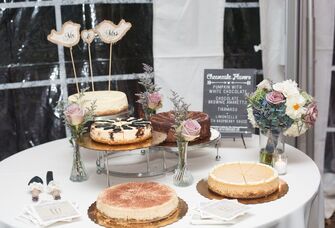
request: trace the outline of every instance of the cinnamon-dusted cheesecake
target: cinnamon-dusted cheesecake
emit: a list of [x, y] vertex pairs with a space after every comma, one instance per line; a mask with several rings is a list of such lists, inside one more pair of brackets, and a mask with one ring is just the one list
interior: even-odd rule
[[90, 132], [90, 136], [94, 141], [107, 144], [113, 145], [117, 145], [135, 143], [144, 141], [152, 137], [152, 129], [150, 121], [146, 121], [142, 119], [137, 119], [133, 117], [125, 119], [116, 118], [118, 119], [103, 120], [95, 121], [91, 126]]
[[279, 184], [278, 172], [271, 167], [267, 165], [259, 163], [249, 162], [234, 162], [232, 163], [226, 163], [215, 166], [209, 173], [208, 182], [209, 189], [221, 195], [232, 198], [242, 198], [246, 199], [257, 198], [263, 197], [271, 194], [278, 190]]
[[[83, 106], [84, 108], [88, 108], [90, 107], [92, 102], [96, 100], [96, 107], [94, 111], [94, 115], [99, 116], [118, 114], [119, 113], [127, 110], [128, 108], [128, 102], [126, 94], [122, 92], [118, 91], [91, 91], [89, 92], [84, 92], [83, 95], [84, 95], [81, 99], [82, 102], [83, 100]], [[68, 100], [71, 102], [77, 101], [79, 94], [74, 94], [70, 96], [69, 95]]]
[[[173, 110], [168, 112], [164, 112], [153, 115], [150, 119], [154, 131], [162, 132], [167, 134], [167, 138], [164, 142], [176, 142], [175, 134], [175, 130], [171, 127], [173, 126], [175, 122], [175, 118]], [[191, 111], [189, 111], [188, 114], [187, 118], [190, 118], [195, 120], [199, 123], [201, 127], [200, 136], [197, 140], [200, 139], [205, 139], [209, 138], [211, 134], [210, 131], [210, 118], [208, 114], [203, 112]]]
[[98, 197], [96, 203], [97, 210], [102, 213], [107, 217], [115, 219], [130, 220], [137, 220], [138, 222], [155, 221], [163, 219], [174, 213], [178, 206], [179, 201], [175, 191], [171, 188], [165, 185], [154, 182], [130, 182], [113, 186], [102, 191]]

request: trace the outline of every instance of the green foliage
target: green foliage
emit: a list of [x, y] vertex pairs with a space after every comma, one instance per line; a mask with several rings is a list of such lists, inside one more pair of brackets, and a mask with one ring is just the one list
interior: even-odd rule
[[175, 91], [171, 90], [172, 94], [172, 96], [170, 99], [173, 104], [174, 108], [173, 109], [175, 117], [175, 123], [173, 126], [174, 130], [175, 128], [177, 140], [182, 140], [183, 138], [181, 135], [181, 128], [183, 121], [185, 121], [187, 118], [188, 113], [188, 109], [190, 105], [184, 102], [184, 98], [180, 97]]

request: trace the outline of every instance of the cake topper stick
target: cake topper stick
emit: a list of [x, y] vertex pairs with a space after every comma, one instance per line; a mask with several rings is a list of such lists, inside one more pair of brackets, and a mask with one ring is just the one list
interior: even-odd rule
[[111, 90], [111, 83], [112, 63], [112, 45], [119, 41], [126, 33], [131, 27], [131, 23], [127, 22], [123, 19], [117, 24], [119, 25], [116, 25], [112, 22], [108, 20], [105, 20], [98, 24], [95, 29], [96, 32], [104, 43], [110, 44], [109, 59], [109, 79], [108, 90]]
[[61, 45], [70, 49], [70, 52], [73, 70], [75, 78], [76, 86], [78, 94], [80, 92], [78, 82], [75, 66], [75, 64], [73, 58], [72, 47], [78, 44], [78, 43], [80, 39], [80, 34], [79, 32], [80, 28], [80, 24], [74, 23], [70, 21], [66, 21], [62, 26], [61, 31], [58, 32], [53, 29], [47, 37], [48, 40], [53, 43], [59, 45]]
[[91, 77], [92, 91], [95, 91], [94, 86], [93, 74], [92, 63], [91, 53], [91, 49], [90, 45], [94, 39], [95, 35], [94, 31], [91, 29], [87, 30], [83, 30], [81, 33], [81, 37], [84, 43], [87, 43], [88, 47], [89, 62], [90, 72]]
[[109, 58], [109, 80], [108, 89], [110, 92], [111, 88], [110, 88], [111, 86], [111, 79], [112, 65], [112, 43], [110, 43], [110, 47]]
[[76, 87], [78, 95], [80, 93], [77, 77], [76, 70], [74, 60], [73, 58], [72, 47], [70, 47], [70, 53], [72, 65], [74, 75], [75, 79]]

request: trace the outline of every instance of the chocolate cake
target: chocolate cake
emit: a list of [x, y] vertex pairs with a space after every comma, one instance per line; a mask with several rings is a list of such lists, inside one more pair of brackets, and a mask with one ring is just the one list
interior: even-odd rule
[[[164, 142], [175, 142], [176, 140], [175, 135], [174, 137], [175, 132], [173, 128], [171, 127], [173, 126], [175, 122], [175, 118], [174, 114], [171, 110], [170, 112], [164, 112], [153, 115], [150, 120], [152, 125], [153, 130], [156, 131], [160, 132], [167, 133], [167, 138]], [[191, 111], [188, 114], [188, 118], [194, 119], [194, 120], [198, 121], [201, 126], [200, 136], [197, 140], [206, 139], [210, 137], [210, 118], [208, 114], [203, 112]]]

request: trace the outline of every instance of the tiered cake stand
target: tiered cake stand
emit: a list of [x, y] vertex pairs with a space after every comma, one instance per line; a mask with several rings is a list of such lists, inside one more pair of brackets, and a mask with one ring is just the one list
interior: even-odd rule
[[[175, 143], [163, 143], [166, 138], [166, 134], [158, 132], [153, 132], [153, 137], [140, 143], [121, 145], [114, 146], [95, 142], [90, 138], [89, 134], [85, 134], [78, 142], [80, 146], [93, 151], [98, 151], [98, 156], [96, 161], [97, 169], [97, 173], [106, 173], [107, 186], [110, 186], [110, 175], [115, 176], [131, 178], [142, 177], [150, 177], [164, 174], [172, 171], [177, 167], [178, 158], [175, 163], [168, 165], [166, 161], [166, 153], [171, 154], [177, 158], [178, 156], [178, 149]], [[146, 171], [142, 172], [123, 172], [110, 170], [109, 159], [113, 159], [114, 154], [129, 155], [137, 152], [140, 149], [141, 156], [146, 155]], [[190, 151], [206, 147], [215, 146], [218, 154], [218, 148], [217, 146], [221, 136], [217, 130], [211, 128], [211, 136], [209, 139], [192, 142], [189, 145], [188, 150]], [[150, 153], [155, 154], [162, 154], [160, 169], [150, 168]]]

